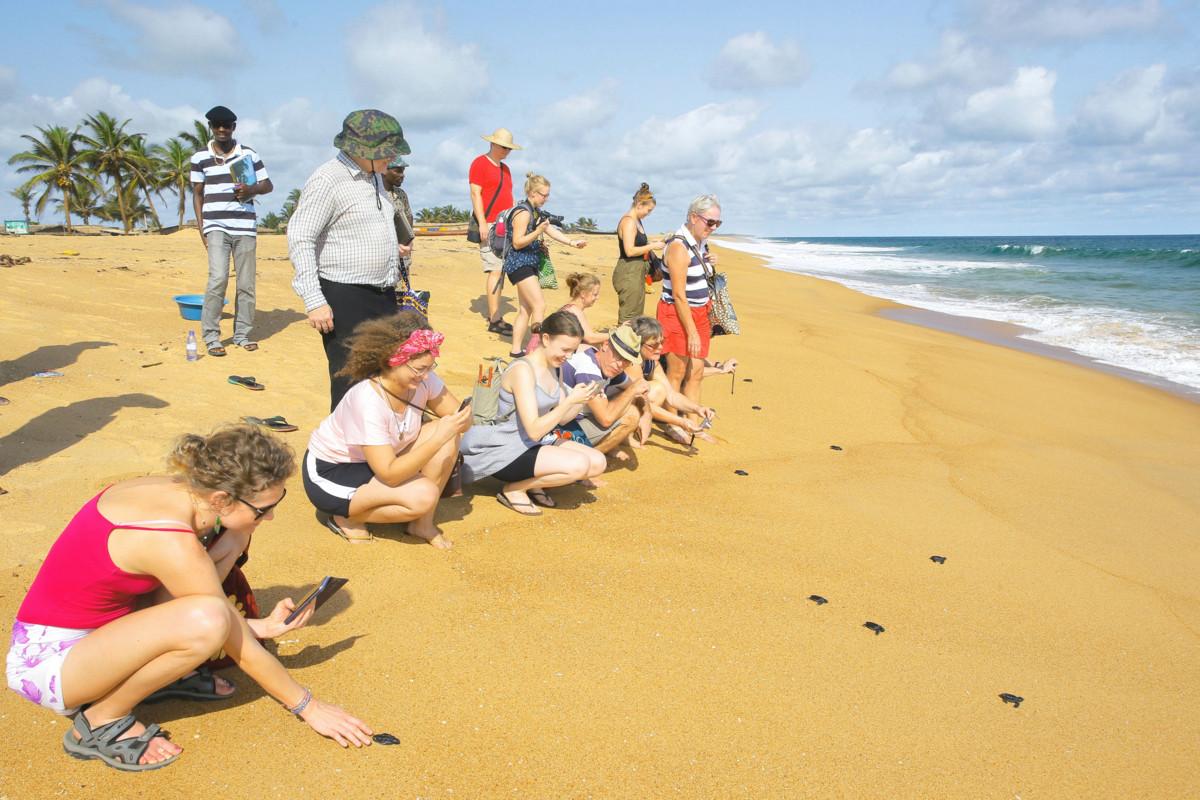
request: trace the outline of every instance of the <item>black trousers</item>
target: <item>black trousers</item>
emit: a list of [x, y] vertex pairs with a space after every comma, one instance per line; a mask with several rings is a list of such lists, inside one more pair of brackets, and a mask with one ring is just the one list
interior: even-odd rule
[[334, 375], [345, 366], [348, 355], [346, 341], [361, 322], [397, 313], [395, 293], [393, 288], [382, 289], [367, 285], [345, 284], [320, 279], [319, 282], [323, 293], [332, 310], [334, 327], [332, 332], [321, 334], [327, 359], [330, 379], [331, 413], [353, 383], [348, 377]]

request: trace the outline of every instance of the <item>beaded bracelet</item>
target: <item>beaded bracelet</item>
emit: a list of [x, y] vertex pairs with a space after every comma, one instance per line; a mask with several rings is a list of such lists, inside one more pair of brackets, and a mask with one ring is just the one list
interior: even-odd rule
[[298, 716], [305, 710], [313, 698], [311, 691], [307, 688], [305, 688], [305, 692], [303, 697], [295, 707], [284, 707], [292, 714]]

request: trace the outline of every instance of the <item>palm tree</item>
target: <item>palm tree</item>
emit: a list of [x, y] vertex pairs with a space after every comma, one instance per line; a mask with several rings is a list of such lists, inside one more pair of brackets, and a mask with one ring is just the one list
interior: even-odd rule
[[101, 111], [86, 118], [84, 124], [93, 131], [91, 136], [84, 135], [80, 138], [89, 148], [85, 153], [89, 165], [99, 174], [109, 179], [112, 185], [113, 195], [118, 204], [124, 231], [129, 233], [133, 225], [125, 209], [125, 204], [128, 194], [124, 189], [131, 181], [137, 186], [139, 171], [145, 168], [144, 149], [137, 140], [143, 135], [129, 133], [124, 130], [131, 120], [120, 122], [106, 113]]
[[104, 199], [95, 184], [76, 184], [73, 191], [72, 207], [75, 213], [81, 217], [84, 225], [89, 225], [92, 217], [100, 217], [99, 211]]
[[36, 186], [41, 185], [42, 191], [35, 204], [35, 210], [39, 217], [44, 210], [52, 193], [57, 191], [63, 199], [63, 208], [66, 231], [71, 231], [71, 201], [76, 187], [82, 184], [94, 186], [96, 181], [86, 173], [87, 153], [76, 147], [82, 138], [78, 131], [70, 131], [61, 125], [48, 128], [38, 127], [41, 139], [25, 133], [21, 136], [32, 144], [32, 149], [14, 155], [8, 160], [8, 164], [22, 164], [16, 172], [33, 174], [23, 186], [33, 192]]
[[127, 221], [130, 227], [139, 223], [145, 223], [149, 225], [153, 219], [151, 209], [140, 200], [139, 193], [140, 186], [133, 180], [124, 185], [121, 196], [112, 191], [106, 196], [105, 201], [97, 210], [97, 214], [100, 218], [112, 221], [121, 220], [123, 223]]
[[301, 189], [292, 189], [289, 193], [281, 210], [281, 214], [285, 221], [289, 220], [294, 213], [301, 197]]
[[193, 120], [193, 130], [185, 130], [177, 134], [176, 138], [180, 140], [186, 145], [191, 148], [192, 153], [206, 148], [211, 136], [208, 126], [205, 122], [198, 120]]
[[13, 189], [10, 193], [14, 198], [18, 199], [22, 206], [24, 219], [27, 225], [31, 223], [30, 214], [31, 204], [33, 200], [33, 193], [30, 187], [26, 184]]
[[148, 227], [161, 228], [161, 224], [154, 204], [151, 197], [151, 191], [158, 195], [164, 186], [159, 175], [159, 166], [156, 158], [152, 154], [153, 148], [147, 149], [144, 135], [138, 134], [132, 137], [130, 144], [130, 151], [133, 155], [131, 162], [131, 179], [143, 192], [151, 215], [147, 221]]
[[166, 145], [156, 145], [151, 148], [158, 162], [158, 176], [161, 187], [170, 187], [178, 193], [179, 199], [178, 211], [180, 228], [184, 226], [187, 191], [190, 185], [191, 165], [191, 152], [180, 138], [174, 137], [167, 140]]

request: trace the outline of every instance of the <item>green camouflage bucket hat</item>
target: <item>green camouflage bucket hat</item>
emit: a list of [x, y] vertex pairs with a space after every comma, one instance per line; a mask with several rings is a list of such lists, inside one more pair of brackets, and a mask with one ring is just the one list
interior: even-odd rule
[[402, 128], [395, 118], [381, 111], [372, 109], [352, 111], [344, 120], [342, 130], [334, 139], [334, 146], [350, 155], [365, 159], [376, 160], [411, 153], [410, 147], [404, 138]]

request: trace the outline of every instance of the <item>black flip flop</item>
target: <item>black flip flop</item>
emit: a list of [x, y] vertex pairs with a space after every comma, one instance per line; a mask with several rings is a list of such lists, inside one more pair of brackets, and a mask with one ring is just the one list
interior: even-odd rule
[[253, 376], [244, 376], [229, 375], [228, 382], [235, 385], [239, 385], [254, 391], [263, 391], [266, 387], [262, 384], [256, 382]]
[[517, 507], [523, 507], [534, 508], [533, 503], [526, 503], [514, 502], [508, 498], [502, 491], [496, 495], [496, 498], [501, 505], [523, 516], [532, 517], [541, 516], [543, 512], [539, 510], [535, 510], [531, 512], [520, 511]]
[[227, 352], [225, 347], [221, 345], [212, 345], [207, 348], [207, 355], [215, 357], [223, 357], [227, 355]]
[[527, 490], [526, 494], [534, 505], [546, 508], [556, 508], [557, 504], [544, 490], [536, 489], [531, 490]]

